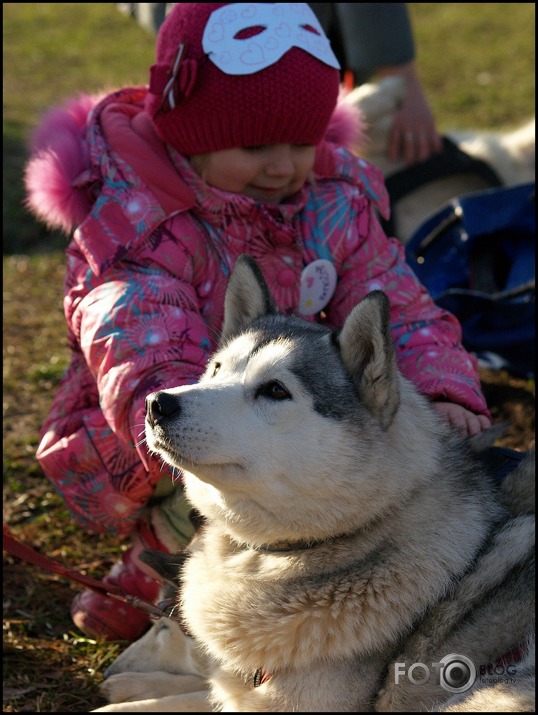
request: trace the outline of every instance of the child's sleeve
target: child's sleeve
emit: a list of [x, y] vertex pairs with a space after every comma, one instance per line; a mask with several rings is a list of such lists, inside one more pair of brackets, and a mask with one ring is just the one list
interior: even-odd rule
[[127, 442], [140, 443], [140, 434], [144, 427], [145, 397], [152, 391], [195, 382], [203, 371], [210, 347], [207, 329], [200, 313], [195, 289], [188, 279], [188, 267], [183, 281], [157, 265], [144, 267], [126, 262], [118, 264], [102, 282], [91, 289], [76, 304], [71, 321], [86, 362], [96, 382], [101, 410], [107, 422], [116, 435]]

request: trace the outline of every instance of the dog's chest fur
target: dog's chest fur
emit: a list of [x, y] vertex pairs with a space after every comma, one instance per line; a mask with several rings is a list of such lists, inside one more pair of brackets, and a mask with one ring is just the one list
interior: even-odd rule
[[[361, 598], [361, 586], [354, 578], [350, 545], [342, 547], [337, 571], [328, 578], [327, 547], [313, 551], [268, 553], [231, 547], [228, 538], [209, 532], [200, 550], [194, 553], [187, 564], [183, 598], [184, 609], [188, 616], [189, 627], [220, 664], [211, 678], [214, 699], [227, 711], [292, 711], [300, 703], [304, 707], [317, 691], [320, 680], [327, 680], [327, 687], [331, 689], [341, 680], [334, 706], [339, 710], [366, 709], [378, 686], [378, 680], [384, 658], [373, 658], [361, 665], [353, 654], [356, 645], [356, 607]], [[313, 700], [308, 709], [318, 709], [318, 703]], [[359, 689], [357, 677], [364, 670]], [[357, 687], [348, 687], [353, 680], [357, 680]], [[259, 688], [255, 683], [256, 678], [263, 683]]]
[[[209, 528], [185, 566], [183, 604], [190, 630], [222, 667], [216, 683], [224, 679], [226, 696], [235, 691], [237, 697], [258, 698], [256, 709], [264, 695], [261, 688], [253, 690], [253, 678], [256, 671], [272, 677], [263, 687], [270, 695], [294, 692], [298, 682], [307, 683], [311, 677], [346, 678], [341, 687], [348, 698], [356, 697], [355, 706], [365, 708], [374, 694], [385, 663], [398, 640], [407, 634], [426, 609], [444, 593], [465, 562], [460, 552], [452, 564], [442, 559], [424, 559], [422, 539], [411, 538], [411, 524], [416, 524], [420, 515], [412, 508], [393, 515], [393, 529], [371, 527], [352, 537], [303, 551], [271, 553], [238, 547], [215, 526]], [[483, 522], [470, 537], [469, 558], [488, 528]], [[435, 550], [433, 533], [429, 536], [426, 523], [421, 533]], [[280, 682], [294, 678], [294, 686], [280, 688]], [[291, 703], [279, 701], [278, 709], [288, 709]], [[398, 534], [406, 548], [396, 548]], [[350, 687], [350, 680], [360, 682], [360, 688]], [[248, 711], [248, 705], [242, 699], [240, 709]], [[451, 530], [447, 517], [447, 534]]]

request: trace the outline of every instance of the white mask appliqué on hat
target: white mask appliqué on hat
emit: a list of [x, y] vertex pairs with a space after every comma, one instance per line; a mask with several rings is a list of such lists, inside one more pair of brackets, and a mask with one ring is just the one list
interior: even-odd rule
[[[250, 3], [234, 3], [215, 10], [210, 16], [203, 34], [202, 45], [210, 60], [223, 72], [230, 75], [249, 75], [264, 69], [274, 64], [293, 47], [300, 48], [330, 67], [341, 69], [327, 38], [315, 14], [306, 3], [276, 3], [272, 4]], [[251, 34], [244, 39], [240, 39], [248, 30]]]

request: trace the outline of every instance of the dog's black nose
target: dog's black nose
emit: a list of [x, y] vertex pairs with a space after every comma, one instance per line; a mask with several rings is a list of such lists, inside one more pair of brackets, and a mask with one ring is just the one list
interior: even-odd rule
[[145, 401], [146, 407], [146, 416], [148, 421], [151, 426], [162, 421], [163, 418], [169, 417], [180, 411], [180, 398], [165, 391], [153, 393], [147, 396]]

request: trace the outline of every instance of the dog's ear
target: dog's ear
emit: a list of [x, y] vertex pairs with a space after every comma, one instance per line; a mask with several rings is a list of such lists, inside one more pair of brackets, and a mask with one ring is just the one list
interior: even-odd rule
[[388, 297], [382, 291], [376, 290], [368, 294], [352, 311], [346, 320], [338, 338], [342, 359], [357, 389], [359, 396], [373, 416], [377, 418], [383, 428], [388, 428], [399, 405], [399, 395], [398, 372], [394, 348], [390, 331], [390, 309]]
[[220, 343], [222, 344], [242, 331], [257, 318], [267, 314], [277, 313], [276, 305], [258, 265], [252, 257], [246, 254], [241, 254], [237, 260], [229, 280], [225, 297], [224, 314], [224, 319]]

